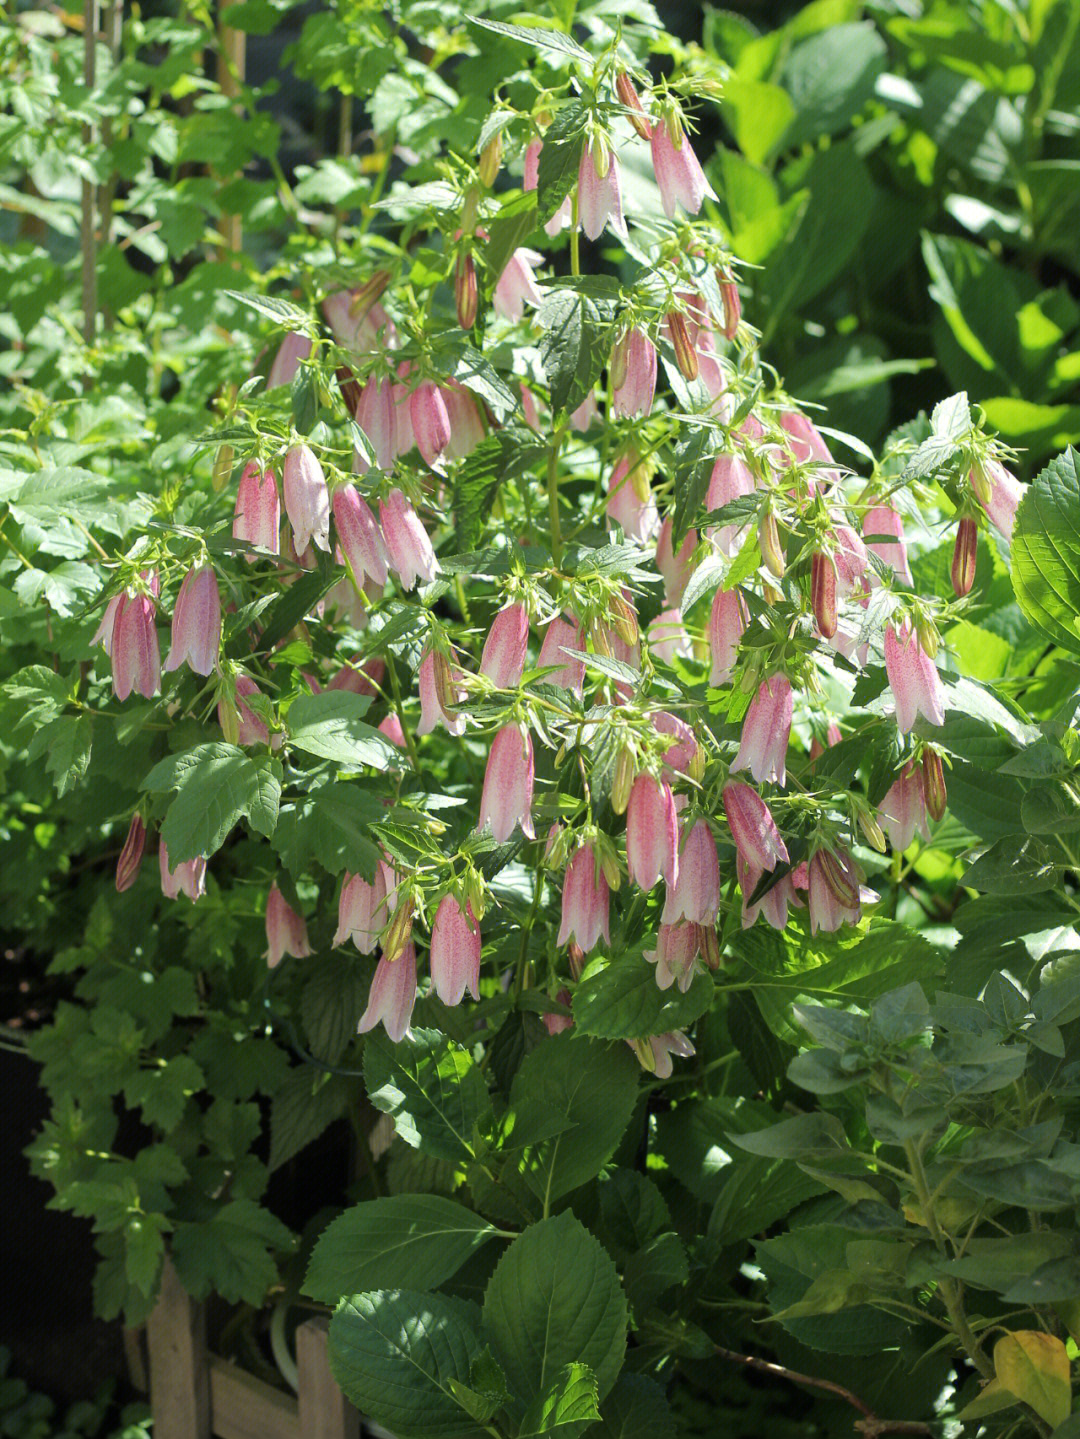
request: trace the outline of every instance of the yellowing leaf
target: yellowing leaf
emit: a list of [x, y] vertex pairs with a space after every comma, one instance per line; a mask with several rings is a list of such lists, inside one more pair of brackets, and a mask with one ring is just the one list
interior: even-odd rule
[[1005, 1335], [994, 1347], [995, 1373], [1000, 1384], [1026, 1403], [1053, 1428], [1064, 1422], [1071, 1410], [1070, 1364], [1064, 1342], [1040, 1331], [1019, 1331]]
[[980, 1419], [1012, 1406], [1020, 1402], [1016, 1395], [1005, 1389], [996, 1378], [986, 1384], [979, 1394], [960, 1411], [957, 1417], [964, 1422]]

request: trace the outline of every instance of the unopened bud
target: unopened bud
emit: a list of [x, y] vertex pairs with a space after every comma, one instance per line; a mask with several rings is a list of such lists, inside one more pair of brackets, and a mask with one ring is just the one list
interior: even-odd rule
[[767, 581], [762, 581], [762, 592], [763, 598], [766, 603], [774, 608], [779, 605], [782, 600], [782, 593], [773, 585]]
[[470, 330], [475, 323], [478, 311], [478, 288], [475, 264], [471, 253], [464, 252], [458, 258], [455, 276], [455, 300], [458, 323], [463, 330]]
[[666, 121], [670, 140], [674, 150], [681, 150], [685, 137], [681, 122], [674, 110], [670, 110], [666, 117]]
[[973, 463], [969, 475], [969, 482], [976, 497], [984, 508], [992, 502], [992, 486], [980, 460], [976, 459]]
[[440, 707], [445, 714], [453, 714], [458, 698], [454, 684], [450, 664], [446, 657], [441, 651], [435, 650], [432, 654], [432, 670], [436, 695]]
[[218, 715], [224, 739], [229, 745], [237, 745], [239, 741], [239, 718], [236, 704], [231, 697], [223, 695], [218, 706]]
[[623, 746], [620, 751], [616, 761], [610, 799], [614, 814], [623, 814], [626, 810], [635, 777], [635, 764], [633, 752], [628, 746]]
[[630, 336], [633, 331], [627, 331], [614, 345], [612, 352], [609, 369], [612, 390], [620, 390], [625, 385], [628, 372], [628, 353]]
[[947, 802], [947, 791], [941, 758], [939, 752], [928, 748], [923, 751], [922, 762], [924, 796], [927, 812], [934, 821], [940, 821], [944, 815]]
[[758, 540], [762, 557], [769, 571], [778, 579], [782, 578], [785, 572], [785, 559], [781, 544], [779, 530], [775, 516], [771, 510], [766, 510], [759, 523]]
[[612, 657], [611, 647], [608, 635], [608, 627], [600, 621], [594, 621], [590, 630], [594, 649], [597, 654], [608, 658]]
[[478, 169], [479, 177], [484, 186], [490, 188], [494, 183], [500, 168], [503, 150], [502, 136], [501, 132], [497, 132], [486, 144], [480, 155]]
[[656, 1073], [656, 1059], [651, 1042], [648, 1038], [637, 1038], [631, 1041], [632, 1047], [639, 1062], [643, 1069], [650, 1073]]
[[115, 886], [118, 892], [124, 892], [132, 887], [136, 881], [144, 853], [147, 835], [145, 825], [140, 814], [135, 811], [130, 822], [128, 833], [117, 864], [115, 879]]
[[364, 317], [386, 289], [391, 277], [390, 272], [386, 270], [379, 270], [374, 272], [367, 282], [354, 293], [349, 308], [349, 315], [359, 321]]
[[362, 387], [356, 379], [352, 370], [346, 366], [341, 366], [336, 369], [335, 373], [340, 392], [348, 414], [355, 418], [357, 415], [362, 393]]
[[618, 891], [621, 885], [622, 878], [616, 856], [605, 846], [601, 848], [599, 856], [600, 866], [607, 884], [612, 891]]
[[687, 381], [693, 381], [698, 377], [699, 369], [698, 356], [691, 342], [685, 317], [679, 311], [670, 311], [666, 317], [666, 322], [680, 372]]
[[737, 332], [741, 317], [741, 300], [737, 286], [732, 280], [722, 278], [718, 273], [718, 280], [723, 310], [723, 322], [722, 329], [725, 336], [728, 340], [733, 340]]
[[923, 615], [921, 614], [916, 617], [915, 626], [919, 645], [927, 656], [932, 660], [936, 657], [939, 645], [939, 636], [935, 625]]
[[220, 491], [225, 485], [231, 474], [234, 457], [234, 451], [232, 445], [223, 445], [218, 450], [213, 468], [212, 483], [215, 491]]
[[959, 598], [970, 594], [975, 578], [977, 555], [978, 533], [976, 522], [972, 516], [965, 516], [960, 519], [957, 531], [951, 569], [951, 577], [954, 591]]
[[813, 554], [811, 572], [811, 603], [819, 632], [826, 641], [835, 637], [837, 629], [837, 576], [835, 563], [830, 555], [820, 550]]
[[487, 906], [486, 892], [480, 876], [474, 871], [470, 870], [465, 883], [465, 891], [466, 901], [478, 922], [483, 919]]
[[615, 87], [618, 98], [629, 112], [627, 117], [640, 138], [648, 140], [651, 134], [651, 129], [637, 90], [628, 73], [621, 70], [616, 76]]
[[402, 954], [411, 937], [415, 904], [414, 896], [410, 893], [404, 898], [392, 917], [383, 942], [383, 958], [389, 963], [396, 961]]
[[686, 770], [687, 776], [696, 783], [700, 783], [704, 775], [706, 763], [706, 758], [704, 749], [700, 744], [696, 744], [690, 757]]
[[575, 981], [579, 980], [585, 966], [585, 952], [572, 940], [567, 947], [568, 962], [571, 974]]
[[609, 599], [609, 614], [617, 635], [628, 647], [633, 647], [638, 642], [639, 632], [637, 617], [633, 607], [620, 592], [614, 592]]
[[858, 908], [860, 899], [858, 881], [854, 866], [850, 861], [845, 866], [833, 852], [826, 850], [820, 850], [817, 857], [822, 875], [828, 887], [841, 905], [849, 909]]
[[704, 963], [710, 970], [715, 971], [719, 969], [721, 960], [718, 937], [715, 926], [711, 925], [701, 925], [699, 929], [700, 950]]
[[887, 849], [886, 839], [876, 818], [869, 808], [859, 805], [856, 811], [859, 826], [868, 843], [880, 853], [885, 853]]
[[606, 135], [601, 131], [597, 131], [593, 137], [591, 151], [594, 170], [597, 178], [602, 180], [607, 176], [610, 166], [610, 150]]

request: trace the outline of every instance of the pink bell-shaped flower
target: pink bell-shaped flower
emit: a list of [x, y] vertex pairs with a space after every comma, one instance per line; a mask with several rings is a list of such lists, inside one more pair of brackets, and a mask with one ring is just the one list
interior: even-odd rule
[[268, 897], [265, 918], [268, 948], [265, 957], [270, 968], [275, 968], [286, 954], [296, 958], [309, 957], [312, 952], [308, 937], [306, 923], [302, 915], [290, 906], [275, 883], [271, 887]]
[[467, 989], [474, 999], [479, 1000], [479, 979], [482, 945], [479, 927], [469, 904], [463, 910], [454, 896], [446, 895], [439, 904], [432, 927], [429, 963], [434, 992], [442, 1003], [450, 1007], [458, 1005]]
[[412, 590], [419, 580], [426, 584], [432, 582], [439, 571], [439, 566], [428, 534], [410, 502], [400, 489], [393, 489], [385, 500], [379, 502], [380, 518], [389, 565], [398, 573], [403, 589]]
[[263, 472], [255, 462], [249, 462], [244, 469], [239, 483], [232, 532], [234, 539], [267, 551], [276, 556], [279, 552], [280, 501], [274, 473], [268, 469]]
[[366, 577], [380, 585], [385, 584], [387, 577], [386, 552], [378, 524], [367, 502], [352, 484], [345, 484], [334, 491], [332, 505], [338, 545], [357, 586], [362, 587]]
[[887, 676], [896, 704], [896, 719], [900, 733], [909, 733], [920, 713], [935, 727], [944, 724], [944, 695], [935, 663], [923, 650], [917, 634], [906, 620], [902, 623], [899, 638], [892, 622], [886, 626], [884, 648]]
[[391, 712], [384, 717], [377, 727], [379, 732], [398, 748], [407, 750], [407, 743], [402, 724], [396, 713]]
[[450, 382], [442, 391], [450, 426], [450, 438], [445, 449], [445, 457], [450, 460], [465, 459], [485, 439], [485, 427], [475, 399], [465, 388], [456, 382]]
[[631, 788], [626, 814], [626, 855], [630, 878], [644, 890], [652, 889], [660, 877], [670, 886], [676, 885], [679, 876], [678, 827], [674, 798], [667, 782], [654, 779], [650, 774], [640, 774]]
[[662, 923], [659, 929], [655, 950], [645, 950], [643, 956], [647, 961], [656, 965], [655, 977], [658, 988], [665, 990], [677, 982], [679, 990], [684, 993], [688, 990], [697, 970], [697, 958], [700, 951], [700, 932], [697, 923]]
[[112, 661], [114, 693], [119, 700], [125, 701], [134, 689], [145, 698], [152, 698], [160, 689], [161, 676], [160, 653], [155, 621], [155, 601], [146, 594], [130, 595], [124, 592], [115, 613], [109, 653]]
[[773, 870], [779, 862], [789, 863], [789, 854], [768, 806], [752, 786], [740, 782], [729, 782], [723, 789], [722, 802], [739, 858], [746, 863], [762, 870]]
[[604, 144], [592, 143], [583, 150], [579, 166], [578, 187], [578, 209], [579, 223], [590, 240], [597, 241], [607, 223], [618, 235], [625, 236], [626, 228], [623, 216], [617, 159]]
[[532, 817], [534, 774], [534, 754], [531, 734], [522, 732], [516, 725], [506, 725], [494, 735], [487, 763], [481, 799], [479, 822], [481, 828], [488, 824], [497, 843], [505, 843], [510, 837], [516, 825], [520, 824], [523, 834], [530, 839], [535, 838]]
[[865, 587], [865, 578], [868, 567], [868, 553], [860, 536], [847, 525], [837, 524], [833, 531], [836, 543], [833, 556], [837, 579], [837, 593], [842, 598], [846, 598], [857, 592], [863, 591]]
[[173, 869], [170, 865], [165, 839], [161, 838], [159, 842], [159, 866], [162, 894], [169, 899], [176, 899], [182, 892], [193, 902], [197, 901], [205, 892], [206, 859], [200, 856], [178, 865]]
[[801, 908], [802, 903], [797, 891], [807, 889], [809, 881], [806, 863], [799, 865], [776, 881], [759, 899], [751, 903], [751, 898], [766, 871], [737, 855], [736, 866], [742, 897], [742, 911], [741, 922], [744, 929], [752, 927], [761, 913], [773, 929], [782, 930], [787, 926], [789, 904]]
[[428, 649], [421, 660], [419, 675], [419, 688], [421, 704], [421, 719], [416, 728], [416, 735], [424, 735], [432, 732], [441, 723], [452, 736], [463, 734], [465, 727], [465, 717], [455, 713], [455, 707], [464, 696], [455, 684], [451, 665], [445, 654], [435, 649]]
[[449, 444], [451, 436], [450, 420], [443, 391], [431, 381], [422, 381], [412, 393], [408, 407], [412, 430], [422, 457], [428, 465], [434, 466]]
[[679, 205], [687, 215], [697, 215], [706, 195], [713, 196], [714, 192], [705, 177], [696, 155], [684, 131], [679, 125], [677, 142], [673, 143], [670, 126], [662, 121], [653, 122], [650, 140], [653, 165], [665, 213], [672, 220]]
[[526, 248], [519, 248], [512, 253], [499, 278], [493, 293], [493, 302], [496, 313], [514, 323], [522, 319], [526, 302], [537, 307], [541, 302], [542, 296], [535, 279], [534, 270], [544, 259], [541, 253]]
[[181, 586], [172, 619], [172, 640], [169, 655], [164, 667], [166, 673], [175, 670], [186, 660], [190, 668], [197, 674], [208, 676], [216, 665], [221, 638], [221, 610], [219, 589], [213, 568], [207, 565], [189, 570]]
[[268, 391], [283, 385], [291, 384], [300, 367], [300, 362], [310, 356], [312, 348], [312, 341], [307, 335], [297, 332], [290, 332], [284, 337], [272, 363], [267, 378], [266, 387]]
[[529, 632], [528, 612], [524, 604], [512, 603], [499, 612], [493, 621], [483, 649], [480, 670], [498, 689], [516, 688], [520, 683], [526, 661]]
[[329, 551], [330, 498], [322, 466], [315, 455], [307, 445], [302, 444], [291, 448], [286, 455], [283, 470], [284, 505], [293, 530], [296, 551], [301, 554], [311, 542], [325, 551]]
[[[754, 478], [747, 464], [739, 456], [722, 452], [715, 460], [706, 497], [706, 508], [711, 511], [719, 510], [736, 499], [751, 494], [755, 488]], [[705, 533], [722, 555], [731, 557], [739, 550], [749, 524], [742, 525], [732, 524], [710, 527]]]
[[[574, 1020], [572, 1016], [551, 1012], [547, 1012], [539, 1016], [550, 1037], [574, 1027]], [[560, 1003], [569, 1008], [573, 999], [568, 989], [562, 988], [557, 991], [555, 998]]]
[[392, 381], [385, 376], [378, 378], [371, 375], [362, 389], [357, 406], [356, 416], [357, 422], [370, 443], [379, 469], [389, 472], [393, 467], [397, 452], [396, 443], [396, 419]]
[[107, 655], [111, 655], [113, 630], [117, 611], [124, 596], [120, 594], [115, 596], [107, 603], [103, 616], [91, 641], [91, 645], [95, 646], [100, 643]]
[[673, 520], [669, 518], [663, 522], [658, 539], [655, 559], [656, 565], [664, 579], [666, 605], [678, 607], [693, 571], [693, 555], [698, 543], [698, 532], [692, 529], [687, 532], [676, 555], [673, 550]]
[[600, 936], [610, 945], [609, 914], [609, 886], [591, 844], [584, 844], [575, 851], [567, 866], [563, 883], [561, 924], [556, 943], [561, 946], [574, 941], [586, 955], [594, 949]]
[[580, 624], [575, 619], [558, 616], [547, 626], [538, 659], [538, 667], [557, 665], [561, 667], [544, 677], [546, 682], [571, 691], [580, 699], [583, 692], [585, 673], [585, 663], [562, 653], [565, 648], [583, 652], [585, 640]]
[[868, 510], [862, 522], [863, 537], [867, 548], [893, 569], [897, 578], [909, 588], [914, 584], [909, 565], [902, 519], [898, 512], [886, 503]]
[[673, 925], [682, 920], [697, 925], [711, 926], [715, 923], [720, 901], [720, 879], [717, 849], [706, 819], [698, 818], [687, 831], [683, 829], [677, 883], [668, 890], [662, 917], [662, 925]]
[[748, 622], [748, 615], [744, 599], [738, 589], [727, 590], [717, 589], [712, 604], [707, 632], [711, 658], [709, 684], [715, 687], [730, 683], [733, 676], [739, 644]]
[[611, 368], [613, 391], [613, 407], [616, 417], [630, 417], [649, 414], [652, 408], [657, 378], [657, 353], [654, 343], [643, 330], [635, 327], [627, 331], [616, 343], [612, 353]]
[[903, 769], [883, 798], [878, 808], [878, 814], [884, 825], [893, 849], [902, 854], [911, 844], [917, 830], [928, 844], [931, 838], [921, 768], [910, 761]]
[[1011, 540], [1014, 528], [1016, 512], [1025, 491], [1023, 485], [997, 460], [989, 459], [983, 467], [984, 484], [978, 485], [973, 482], [972, 487], [977, 499], [991, 521], [1003, 536]]
[[374, 880], [370, 883], [360, 875], [345, 875], [339, 899], [338, 923], [333, 942], [335, 948], [351, 939], [358, 951], [363, 954], [370, 954], [378, 944], [379, 938], [389, 919], [387, 900], [387, 866], [380, 861], [376, 867]]
[[587, 433], [591, 426], [599, 417], [599, 412], [595, 392], [590, 390], [581, 403], [569, 416], [570, 427], [579, 433]]
[[[238, 728], [237, 744], [243, 746], [259, 743], [268, 744], [271, 738], [268, 727], [252, 707], [245, 702], [250, 697], [262, 694], [253, 678], [242, 674], [237, 676], [235, 684], [235, 709]], [[218, 716], [222, 729], [226, 730], [225, 700], [223, 696], [218, 703]]]
[[786, 756], [792, 720], [792, 693], [790, 683], [784, 674], [778, 673], [762, 682], [744, 718], [739, 751], [731, 767], [732, 771], [748, 769], [757, 783], [770, 779], [782, 786], [786, 778]]
[[396, 1044], [403, 1039], [409, 1028], [417, 989], [415, 947], [410, 939], [394, 962], [380, 957], [370, 989], [368, 1004], [358, 1024], [358, 1033], [366, 1033], [381, 1022], [389, 1038]]
[[[671, 1077], [673, 1070], [672, 1054], [681, 1057], [692, 1057], [696, 1052], [692, 1043], [681, 1030], [647, 1037], [644, 1041], [627, 1040], [638, 1056], [640, 1062], [658, 1078], [665, 1079]], [[647, 1064], [637, 1046], [642, 1043], [647, 1044], [651, 1052]]]
[[647, 471], [634, 450], [628, 450], [617, 460], [608, 482], [609, 495], [606, 507], [607, 516], [621, 526], [627, 536], [643, 541], [650, 540], [660, 527], [659, 514], [651, 492]]
[[804, 464], [812, 462], [825, 466], [835, 467], [835, 462], [823, 437], [809, 418], [799, 411], [787, 410], [780, 414], [780, 424], [790, 437], [792, 452], [797, 463]]
[[354, 661], [344, 663], [326, 687], [334, 691], [344, 691], [374, 698], [378, 697], [382, 683], [386, 673], [386, 662], [381, 656], [376, 655], [359, 664], [359, 656], [354, 657]]
[[398, 342], [396, 329], [378, 299], [390, 278], [387, 271], [377, 271], [365, 285], [351, 291], [339, 291], [327, 297], [322, 304], [323, 313], [338, 343], [357, 354], [364, 354], [380, 346], [395, 347]]
[[121, 893], [125, 892], [133, 886], [136, 881], [143, 858], [147, 836], [145, 824], [140, 814], [135, 811], [130, 822], [128, 833], [117, 864], [115, 879], [116, 890]]

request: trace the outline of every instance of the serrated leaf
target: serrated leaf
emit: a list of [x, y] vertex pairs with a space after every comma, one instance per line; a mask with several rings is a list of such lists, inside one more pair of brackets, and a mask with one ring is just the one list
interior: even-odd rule
[[566, 290], [558, 290], [546, 295], [537, 312], [537, 321], [543, 332], [539, 346], [541, 361], [550, 390], [552, 407], [555, 412], [574, 411], [591, 391], [605, 361], [603, 339], [605, 330], [598, 307], [588, 297]]
[[345, 1114], [350, 1095], [346, 1082], [338, 1076], [327, 1075], [304, 1063], [292, 1070], [274, 1095], [271, 1107], [270, 1128], [271, 1142], [268, 1166], [271, 1172], [285, 1164], [321, 1135], [331, 1123]]
[[584, 972], [573, 997], [574, 1020], [582, 1033], [601, 1038], [640, 1038], [684, 1028], [700, 1017], [710, 1007], [714, 990], [713, 980], [706, 974], [698, 974], [684, 994], [676, 989], [660, 990], [657, 985], [655, 968], [644, 959], [638, 948], [609, 960], [594, 959]]
[[393, 1116], [398, 1134], [406, 1143], [441, 1158], [458, 1161], [471, 1157], [474, 1126], [489, 1102], [482, 1076], [467, 1051], [436, 1030], [415, 1029], [400, 1043], [394, 1044], [379, 1029], [367, 1037], [364, 1050], [364, 1075], [369, 1097], [376, 1108]]
[[570, 36], [559, 30], [545, 28], [540, 24], [527, 27], [468, 15], [470, 23], [541, 49], [548, 49], [577, 59], [592, 68], [594, 64], [594, 57]]
[[232, 290], [224, 290], [224, 296], [248, 307], [291, 331], [298, 331], [313, 338], [318, 338], [318, 328], [309, 313], [288, 301], [275, 297], [260, 295], [245, 294]]
[[398, 750], [375, 728], [362, 721], [370, 705], [370, 698], [343, 690], [324, 690], [320, 693], [300, 695], [293, 703], [288, 712], [289, 742], [298, 749], [348, 767], [368, 766], [384, 770], [400, 768], [401, 762]]
[[599, 1419], [599, 1413], [596, 1376], [586, 1364], [573, 1363], [567, 1365], [550, 1383], [544, 1393], [530, 1405], [518, 1431], [518, 1439], [535, 1439], [550, 1434], [560, 1439], [576, 1439], [590, 1422]]
[[270, 756], [250, 757], [241, 748], [221, 742], [198, 746], [156, 764], [140, 787], [153, 792], [177, 791], [161, 829], [173, 867], [199, 856], [209, 856], [219, 849], [240, 819], [246, 816], [259, 834], [272, 835], [276, 823], [281, 787], [280, 762]]
[[314, 860], [334, 875], [346, 870], [372, 881], [379, 858], [379, 850], [371, 835], [371, 826], [385, 815], [380, 798], [358, 782], [344, 783], [339, 781], [300, 798], [282, 810], [272, 843], [288, 869], [295, 874], [302, 874]]
[[1003, 1387], [1029, 1406], [1053, 1428], [1068, 1419], [1071, 1409], [1071, 1388], [1070, 1363], [1065, 1345], [1058, 1337], [1041, 1331], [1018, 1331], [1007, 1334], [995, 1344], [993, 1354], [996, 1377]]
[[1080, 611], [1080, 479], [1077, 466], [1077, 452], [1071, 447], [1048, 464], [1028, 488], [1017, 511], [1011, 550], [1011, 577], [1016, 597], [1026, 617], [1059, 645], [1073, 654], [1080, 654], [1080, 632], [1076, 624]]

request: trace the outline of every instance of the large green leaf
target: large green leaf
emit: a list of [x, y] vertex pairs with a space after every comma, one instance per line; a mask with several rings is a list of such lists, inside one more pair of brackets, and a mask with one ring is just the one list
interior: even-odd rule
[[435, 1289], [461, 1267], [471, 1254], [500, 1233], [494, 1226], [455, 1201], [432, 1194], [400, 1194], [364, 1202], [344, 1212], [327, 1227], [313, 1249], [303, 1291], [316, 1299], [333, 1305], [343, 1296], [372, 1289], [411, 1287], [418, 1284]]
[[589, 1367], [579, 1362], [568, 1365], [551, 1380], [544, 1392], [529, 1407], [518, 1431], [518, 1439], [537, 1439], [543, 1435], [554, 1435], [558, 1439], [576, 1439], [592, 1421], [599, 1419], [596, 1379]]
[[575, 992], [573, 1003], [575, 1021], [582, 1033], [601, 1038], [636, 1038], [665, 1033], [683, 1028], [698, 1018], [710, 1007], [714, 989], [710, 975], [698, 974], [684, 994], [676, 989], [660, 990], [657, 985], [655, 967], [644, 959], [640, 948], [608, 960], [596, 959], [587, 967]]
[[457, 1161], [471, 1156], [474, 1125], [487, 1107], [487, 1093], [481, 1073], [466, 1050], [435, 1030], [414, 1029], [406, 1039], [395, 1045], [380, 1029], [369, 1035], [364, 1048], [364, 1077], [372, 1104], [394, 1118], [397, 1132], [408, 1144], [441, 1158]]
[[240, 819], [246, 815], [253, 829], [264, 835], [272, 835], [276, 826], [281, 788], [281, 763], [271, 756], [250, 756], [238, 747], [221, 742], [201, 745], [159, 762], [141, 784], [143, 789], [160, 793], [178, 790], [161, 827], [172, 867], [200, 856], [209, 856], [219, 849]]
[[332, 1370], [346, 1397], [363, 1413], [389, 1428], [401, 1439], [462, 1439], [482, 1433], [455, 1399], [450, 1380], [468, 1385], [472, 1363], [480, 1352], [479, 1313], [474, 1305], [459, 1300], [410, 1290], [397, 1289], [356, 1295], [337, 1310], [330, 1323], [330, 1357]]
[[370, 705], [370, 698], [346, 691], [325, 690], [317, 694], [302, 695], [296, 699], [289, 710], [288, 719], [291, 745], [306, 752], [354, 769], [363, 766], [390, 769], [399, 768], [401, 762], [399, 752], [379, 731], [363, 722], [363, 717]]
[[876, 79], [885, 67], [888, 54], [886, 45], [871, 22], [835, 25], [809, 38], [793, 50], [784, 67], [781, 78], [794, 103], [795, 114], [783, 137], [785, 147], [795, 147], [824, 134], [833, 134], [848, 127], [853, 119], [873, 96]]
[[1017, 512], [1012, 545], [1012, 578], [1016, 596], [1026, 616], [1050, 638], [1073, 654], [1080, 654], [1080, 475], [1077, 468], [1077, 452], [1070, 448], [1046, 467], [1029, 487]]
[[543, 332], [540, 342], [540, 356], [551, 393], [552, 408], [555, 412], [576, 409], [590, 392], [606, 358], [604, 346], [605, 329], [600, 312], [593, 300], [572, 290], [560, 289], [547, 294], [537, 312], [537, 321]]
[[612, 1389], [622, 1364], [626, 1341], [627, 1307], [614, 1264], [601, 1245], [570, 1212], [566, 1212], [529, 1227], [510, 1247], [500, 1261], [486, 1291], [483, 1309], [483, 1333], [506, 1376], [512, 1394], [526, 1407], [538, 1401], [567, 1364], [586, 1363], [595, 1375], [600, 1400]]

